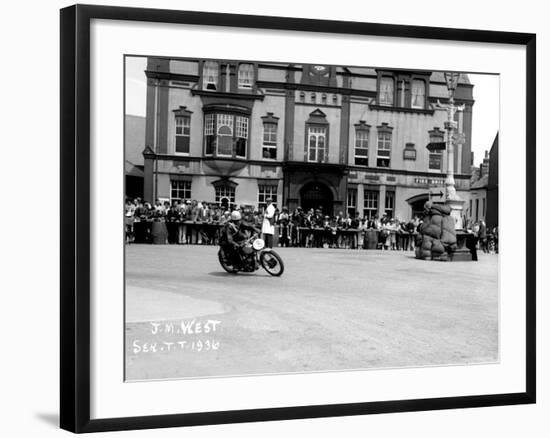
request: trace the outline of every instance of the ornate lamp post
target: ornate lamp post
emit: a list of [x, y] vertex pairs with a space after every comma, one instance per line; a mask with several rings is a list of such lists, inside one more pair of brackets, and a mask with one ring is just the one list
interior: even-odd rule
[[445, 72], [444, 75], [449, 93], [449, 104], [442, 104], [438, 101], [436, 108], [447, 110], [447, 120], [444, 125], [447, 135], [446, 143], [447, 157], [447, 174], [445, 182], [446, 201], [445, 203], [451, 207], [451, 215], [455, 220], [455, 229], [463, 229], [462, 214], [464, 201], [459, 196], [456, 192], [454, 176], [454, 133], [457, 128], [457, 123], [455, 120], [455, 112], [464, 110], [464, 106], [456, 106], [454, 103], [454, 93], [457, 87], [459, 77], [461, 73], [453, 72]]

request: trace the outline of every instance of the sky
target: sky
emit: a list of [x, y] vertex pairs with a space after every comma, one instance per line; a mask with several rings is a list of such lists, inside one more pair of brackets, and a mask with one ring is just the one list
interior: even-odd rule
[[[469, 74], [470, 82], [474, 85], [473, 92], [474, 101], [472, 128], [472, 150], [474, 154], [474, 163], [477, 167], [482, 162], [485, 151], [489, 151], [499, 128], [499, 75]], [[126, 75], [127, 79], [126, 88], [126, 114], [145, 116], [146, 96], [146, 79], [144, 73], [146, 66], [146, 58], [134, 57], [126, 57]]]

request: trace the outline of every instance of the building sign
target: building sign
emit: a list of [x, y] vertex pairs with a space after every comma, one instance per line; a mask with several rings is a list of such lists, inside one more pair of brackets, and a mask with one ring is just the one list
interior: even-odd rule
[[371, 174], [365, 174], [364, 179], [365, 177], [365, 180], [375, 181], [379, 181], [380, 178], [379, 175]]
[[417, 177], [414, 179], [414, 183], [417, 184], [429, 186], [443, 186], [445, 180], [442, 178], [431, 178], [421, 177]]
[[429, 190], [429, 199], [434, 202], [445, 202], [446, 200], [445, 188], [443, 187], [431, 187]]
[[427, 145], [427, 149], [430, 151], [436, 151], [445, 150], [446, 148], [446, 143], [444, 142], [431, 142]]

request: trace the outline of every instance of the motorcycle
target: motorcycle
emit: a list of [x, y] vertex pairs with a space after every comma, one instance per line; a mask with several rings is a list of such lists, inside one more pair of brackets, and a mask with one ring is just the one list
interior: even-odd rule
[[240, 271], [245, 272], [255, 272], [261, 265], [271, 276], [281, 276], [284, 270], [284, 265], [282, 259], [273, 249], [265, 247], [265, 241], [259, 237], [259, 233], [254, 233], [251, 237], [244, 241], [239, 250], [240, 263], [232, 263], [222, 247], [218, 250], [218, 258], [221, 265], [226, 272], [235, 274]]

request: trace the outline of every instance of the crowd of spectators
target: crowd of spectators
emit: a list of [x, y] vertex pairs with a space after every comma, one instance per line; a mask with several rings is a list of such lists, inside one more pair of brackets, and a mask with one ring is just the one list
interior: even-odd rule
[[[399, 250], [414, 251], [415, 241], [422, 218], [417, 216], [408, 221], [402, 221], [385, 215], [381, 217], [361, 218], [359, 213], [349, 214], [340, 211], [335, 215], [325, 215], [321, 207], [304, 211], [300, 206], [291, 212], [286, 206], [281, 209], [275, 208], [275, 215], [271, 221], [275, 226], [275, 244], [284, 247], [301, 247]], [[219, 231], [225, 222], [230, 220], [232, 210], [240, 210], [244, 221], [261, 229], [266, 205], [261, 206], [245, 205], [223, 206], [216, 203], [193, 200], [174, 201], [172, 204], [158, 200], [153, 204], [137, 199], [127, 199], [125, 207], [126, 243], [212, 244], [218, 244]], [[489, 233], [481, 220], [478, 224], [466, 224], [479, 239], [480, 248], [485, 252], [496, 251], [494, 247], [490, 248], [490, 238], [494, 233]]]

